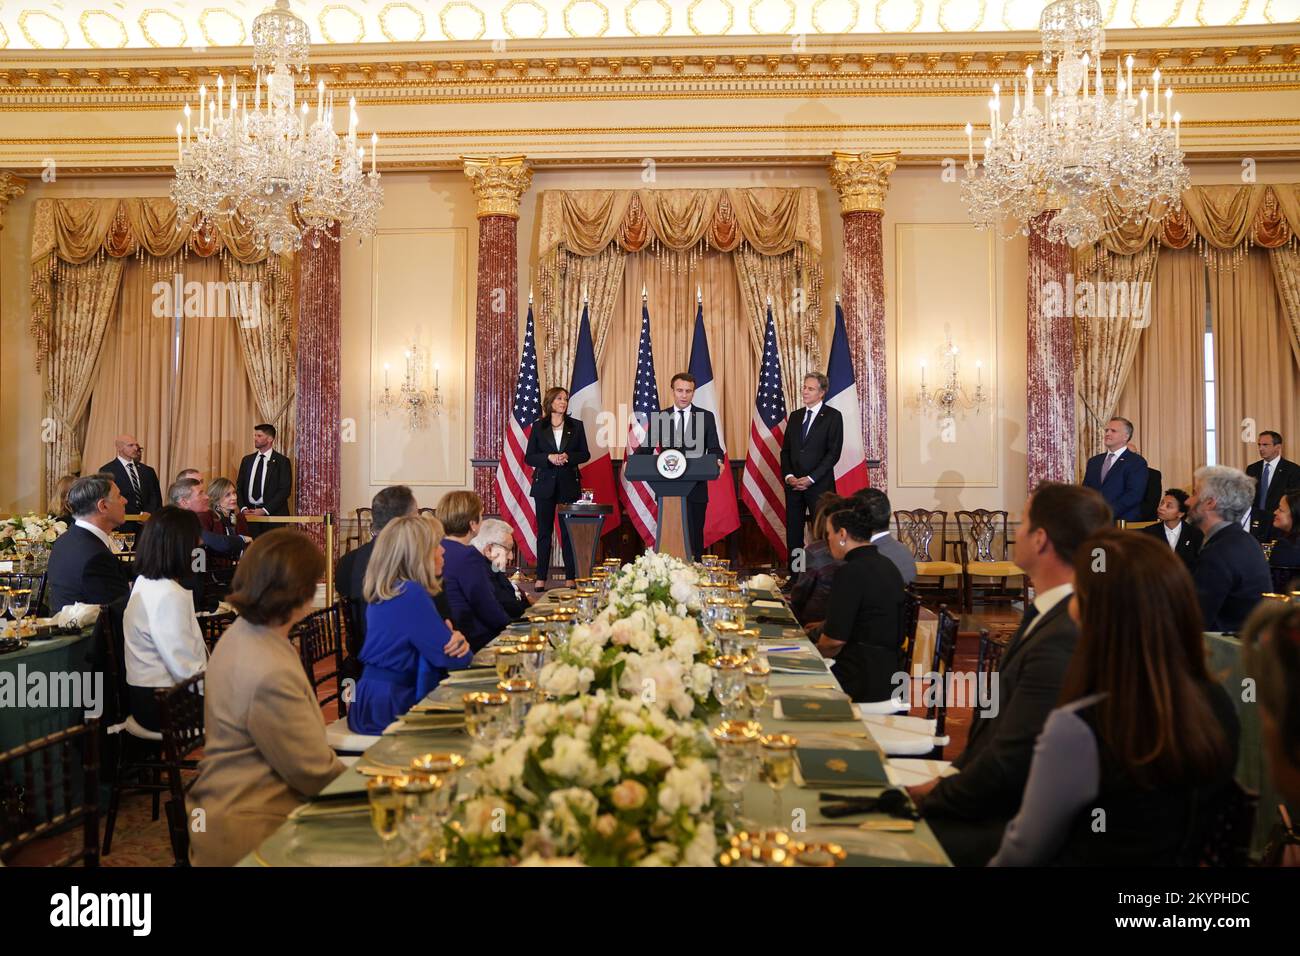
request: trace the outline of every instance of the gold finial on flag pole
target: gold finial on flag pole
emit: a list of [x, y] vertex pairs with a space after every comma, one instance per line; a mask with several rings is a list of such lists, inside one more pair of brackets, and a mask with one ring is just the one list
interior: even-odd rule
[[697, 303], [702, 304], [702, 287], [697, 283]]
[[648, 295], [646, 285], [643, 283], [642, 295], [643, 301], [647, 299]]
[[841, 296], [839, 291], [837, 289], [835, 296], [835, 300], [837, 304], [839, 304], [841, 300]]
[[530, 284], [530, 287], [528, 297], [528, 302], [531, 307], [534, 300], [533, 289]]

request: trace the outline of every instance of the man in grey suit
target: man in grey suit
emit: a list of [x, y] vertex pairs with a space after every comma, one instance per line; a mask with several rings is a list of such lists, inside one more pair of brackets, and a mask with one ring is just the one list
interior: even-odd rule
[[1045, 481], [1037, 487], [1026, 506], [1023, 526], [1015, 541], [1014, 560], [1034, 582], [1037, 595], [1002, 657], [994, 688], [997, 709], [976, 710], [965, 751], [952, 763], [961, 773], [908, 788], [951, 860], [958, 866], [984, 866], [997, 851], [1006, 825], [1018, 811], [1032, 759], [1034, 744], [1058, 698], [1079, 632], [1068, 611], [1074, 588], [1073, 560], [1088, 535], [1111, 524], [1112, 512], [1097, 490]]
[[866, 488], [855, 492], [852, 498], [864, 505], [870, 522], [872, 535], [869, 542], [873, 545], [898, 568], [906, 586], [915, 582], [917, 575], [916, 564], [912, 551], [893, 536], [888, 530], [892, 512], [890, 501], [884, 492], [874, 488]]

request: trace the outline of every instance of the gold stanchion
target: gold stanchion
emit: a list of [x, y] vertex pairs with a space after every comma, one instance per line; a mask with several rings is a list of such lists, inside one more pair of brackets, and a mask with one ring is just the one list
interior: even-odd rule
[[245, 515], [245, 520], [250, 523], [314, 525], [324, 525], [326, 568], [326, 607], [331, 606], [334, 601], [334, 516], [328, 512], [323, 515], [304, 516], [298, 515], [289, 516]]

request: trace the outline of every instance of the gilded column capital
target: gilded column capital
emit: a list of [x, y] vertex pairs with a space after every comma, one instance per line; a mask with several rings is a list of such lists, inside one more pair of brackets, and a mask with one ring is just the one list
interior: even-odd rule
[[0, 170], [0, 231], [3, 230], [6, 207], [10, 201], [23, 195], [27, 187], [26, 181], [11, 172]]
[[465, 173], [469, 179], [478, 202], [477, 217], [502, 216], [518, 219], [520, 200], [531, 184], [532, 170], [525, 163], [525, 155], [505, 157], [461, 157]]
[[830, 181], [839, 194], [841, 215], [860, 211], [883, 212], [884, 199], [889, 185], [889, 176], [896, 168], [899, 150], [871, 153], [858, 153], [835, 151], [830, 169]]

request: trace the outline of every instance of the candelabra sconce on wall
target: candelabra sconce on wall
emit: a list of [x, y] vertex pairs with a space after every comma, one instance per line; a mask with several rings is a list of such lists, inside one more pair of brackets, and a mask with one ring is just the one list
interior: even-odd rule
[[976, 381], [973, 391], [969, 391], [960, 379], [959, 350], [949, 336], [941, 354], [941, 381], [935, 388], [928, 387], [926, 381], [927, 363], [923, 359], [920, 364], [920, 388], [918, 399], [922, 410], [934, 410], [941, 420], [952, 420], [957, 411], [973, 410], [978, 415], [989, 400], [982, 381], [982, 361], [975, 361]]
[[425, 357], [418, 345], [413, 344], [404, 352], [405, 370], [401, 385], [395, 391], [390, 385], [390, 364], [384, 363], [384, 388], [377, 402], [379, 410], [386, 420], [396, 414], [405, 414], [408, 428], [413, 431], [427, 428], [431, 419], [440, 417], [444, 410], [444, 400], [440, 391], [440, 368], [436, 364], [434, 368], [434, 385], [432, 391], [423, 387]]

